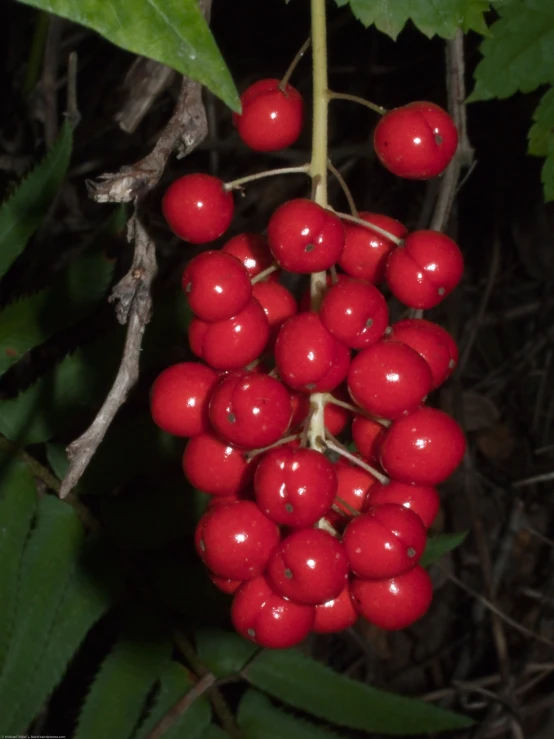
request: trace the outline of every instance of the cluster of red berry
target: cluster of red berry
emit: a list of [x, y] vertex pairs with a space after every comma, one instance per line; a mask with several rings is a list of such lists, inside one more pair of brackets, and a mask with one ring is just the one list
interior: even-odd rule
[[[240, 233], [221, 248], [196, 255], [183, 271], [182, 286], [194, 315], [189, 328], [190, 349], [203, 361], [178, 363], [162, 372], [151, 390], [151, 409], [154, 422], [171, 434], [190, 438], [184, 450], [183, 469], [191, 485], [213, 496], [196, 530], [196, 548], [215, 585], [234, 595], [231, 616], [238, 632], [261, 645], [280, 649], [297, 644], [312, 630], [324, 634], [350, 627], [360, 615], [383, 629], [402, 629], [424, 615], [431, 601], [431, 583], [419, 561], [440, 502], [435, 486], [445, 480], [460, 462], [466, 445], [460, 427], [446, 414], [423, 404], [429, 394], [449, 377], [459, 356], [453, 338], [441, 327], [422, 318], [409, 318], [390, 325], [386, 299], [376, 286], [384, 281], [394, 296], [414, 310], [437, 306], [462, 277], [463, 260], [455, 242], [433, 230], [408, 233], [402, 224], [386, 216], [370, 213], [344, 217], [307, 199], [293, 199], [279, 207], [268, 222], [267, 236]], [[375, 148], [383, 164], [400, 176], [426, 178], [442, 172], [456, 149], [456, 129], [446, 112], [431, 103], [415, 103], [385, 114], [375, 130]], [[231, 223], [234, 205], [231, 189], [214, 176], [193, 173], [176, 180], [166, 191], [162, 210], [173, 232], [190, 243], [206, 243], [221, 236]], [[242, 96], [243, 112], [235, 121], [241, 138], [254, 149], [268, 152], [291, 144], [302, 130], [302, 98], [290, 85], [281, 90], [278, 80], [260, 80]], [[322, 294], [310, 289], [299, 301], [278, 279], [280, 269], [302, 274], [329, 273]]]

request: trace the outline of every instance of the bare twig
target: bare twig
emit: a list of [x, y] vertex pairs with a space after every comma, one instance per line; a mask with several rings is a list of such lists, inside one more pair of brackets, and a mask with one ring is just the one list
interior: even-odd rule
[[170, 85], [176, 74], [174, 70], [159, 62], [139, 56], [132, 64], [128, 71], [123, 84], [127, 95], [115, 117], [116, 122], [125, 133], [134, 133], [157, 99]]
[[206, 693], [206, 691], [215, 684], [216, 677], [211, 673], [207, 673], [183, 696], [179, 700], [160, 720], [148, 735], [147, 739], [159, 739], [172, 727], [176, 720], [182, 716], [192, 705], [196, 700]]
[[60, 55], [60, 48], [62, 29], [64, 21], [60, 18], [52, 15], [49, 19], [48, 30], [44, 53], [43, 69], [40, 84], [43, 106], [44, 128], [47, 147], [51, 148], [57, 136], [58, 130], [57, 85], [57, 80]]

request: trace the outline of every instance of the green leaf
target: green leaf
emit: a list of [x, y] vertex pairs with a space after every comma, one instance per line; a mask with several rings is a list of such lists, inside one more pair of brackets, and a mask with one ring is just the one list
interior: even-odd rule
[[466, 728], [472, 725], [471, 719], [417, 700], [400, 696], [376, 689], [342, 675], [294, 650], [278, 651], [265, 650], [243, 672], [250, 683], [288, 704], [305, 711], [325, 721], [358, 730], [404, 736]]
[[225, 677], [239, 673], [245, 665], [260, 648], [234, 632], [227, 632], [216, 629], [201, 629], [196, 632], [196, 644], [198, 653], [202, 661], [217, 678]]
[[212, 723], [201, 735], [200, 739], [229, 739], [229, 735], [218, 726]]
[[42, 161], [17, 188], [13, 194], [0, 208], [0, 278], [4, 275], [12, 263], [24, 249], [28, 240], [41, 224], [52, 204], [66, 173], [72, 149], [73, 137], [71, 126], [65, 122], [58, 138], [51, 150]]
[[483, 41], [480, 50], [483, 56], [474, 73], [475, 87], [467, 101], [485, 100], [493, 98], [506, 98], [517, 92], [531, 92], [542, 84], [554, 81], [554, 4], [547, 0], [513, 0], [498, 7], [500, 18], [490, 28], [491, 36]]
[[448, 534], [439, 534], [428, 538], [425, 550], [419, 564], [424, 567], [426, 567], [438, 560], [444, 555], [461, 545], [467, 536], [467, 531]]
[[533, 115], [533, 124], [529, 132], [529, 141], [528, 150], [531, 155], [547, 157], [554, 149], [554, 87], [551, 86], [543, 96]]
[[127, 50], [163, 63], [205, 85], [235, 111], [240, 112], [239, 98], [232, 79], [196, 0], [109, 0], [78, 0], [20, 0], [31, 6], [66, 18], [96, 31], [113, 43]]
[[130, 737], [143, 711], [145, 703], [151, 688], [169, 662], [171, 654], [171, 642], [162, 636], [158, 624], [150, 620], [146, 615], [139, 612], [126, 624], [126, 630], [102, 665], [92, 685], [80, 714], [74, 739], [126, 739]]
[[243, 697], [239, 706], [238, 715], [238, 724], [244, 739], [280, 739], [284, 737], [291, 739], [339, 739], [339, 735], [323, 727], [318, 726], [311, 722], [295, 717], [284, 711], [276, 708], [267, 697], [254, 690], [248, 690]]
[[543, 185], [544, 197], [546, 202], [554, 200], [554, 147], [546, 159], [541, 172], [541, 182]]

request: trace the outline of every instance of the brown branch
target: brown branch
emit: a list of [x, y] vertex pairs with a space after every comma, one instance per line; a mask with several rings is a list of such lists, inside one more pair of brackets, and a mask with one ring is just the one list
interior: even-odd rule
[[137, 57], [131, 65], [128, 71], [123, 84], [125, 98], [114, 118], [122, 130], [126, 133], [134, 133], [157, 99], [171, 84], [176, 74], [174, 70], [159, 62], [143, 57]]
[[179, 700], [160, 720], [148, 735], [146, 739], [159, 739], [174, 725], [175, 721], [183, 715], [192, 705], [195, 701], [203, 695], [214, 685], [216, 678], [212, 673], [207, 673], [183, 696]]

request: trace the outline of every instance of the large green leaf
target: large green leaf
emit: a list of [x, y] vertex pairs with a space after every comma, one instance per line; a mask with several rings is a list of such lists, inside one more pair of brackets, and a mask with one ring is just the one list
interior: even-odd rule
[[19, 0], [38, 9], [53, 13], [95, 30], [113, 43], [125, 49], [161, 62], [202, 83], [234, 110], [239, 111], [240, 105], [236, 88], [196, 0], [108, 0]]
[[239, 673], [246, 664], [260, 648], [234, 632], [228, 632], [217, 629], [201, 629], [196, 632], [196, 645], [198, 653], [202, 661], [218, 678], [225, 677]]
[[546, 201], [554, 200], [554, 86], [551, 86], [543, 96], [533, 116], [533, 124], [529, 132], [529, 154], [546, 157], [541, 176]]
[[426, 548], [420, 561], [421, 566], [426, 567], [438, 560], [444, 555], [461, 545], [467, 536], [467, 531], [448, 534], [440, 534], [428, 537], [426, 544]]
[[0, 277], [2, 277], [15, 259], [24, 249], [30, 236], [37, 230], [50, 208], [66, 173], [72, 149], [73, 136], [71, 126], [65, 122], [58, 138], [53, 147], [43, 160], [18, 187], [12, 195], [0, 208]]
[[473, 723], [469, 718], [430, 705], [421, 701], [400, 696], [376, 689], [342, 675], [294, 650], [278, 651], [265, 650], [243, 672], [250, 683], [292, 706], [303, 710], [325, 721], [358, 730], [404, 736], [467, 728]]

